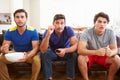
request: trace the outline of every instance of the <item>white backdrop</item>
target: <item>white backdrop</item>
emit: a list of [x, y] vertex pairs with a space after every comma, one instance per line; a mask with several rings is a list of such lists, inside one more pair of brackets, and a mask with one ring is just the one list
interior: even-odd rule
[[112, 26], [120, 26], [120, 0], [40, 0], [40, 27], [46, 27], [47, 29], [48, 25], [51, 25], [53, 20], [53, 16], [57, 13], [61, 13], [65, 15], [66, 17], [67, 26], [68, 25], [73, 26], [71, 27], [82, 26], [86, 26], [88, 27], [93, 26], [93, 18], [96, 13], [101, 12], [101, 11], [106, 13], [110, 16], [110, 20], [111, 20], [109, 25]]

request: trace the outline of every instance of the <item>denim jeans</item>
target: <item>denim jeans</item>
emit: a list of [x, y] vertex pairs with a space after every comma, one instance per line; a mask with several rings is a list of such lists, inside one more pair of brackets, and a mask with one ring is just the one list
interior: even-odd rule
[[68, 53], [64, 55], [66, 56], [62, 57], [57, 56], [55, 52], [54, 52], [50, 49], [49, 49], [43, 54], [41, 54], [42, 65], [44, 77], [45, 77], [45, 80], [48, 80], [49, 77], [52, 77], [52, 60], [58, 59], [57, 60], [59, 59], [66, 60], [67, 64], [67, 68], [66, 73], [67, 73], [67, 77], [69, 77], [73, 79], [74, 79], [75, 74], [75, 70], [77, 55], [77, 53]]

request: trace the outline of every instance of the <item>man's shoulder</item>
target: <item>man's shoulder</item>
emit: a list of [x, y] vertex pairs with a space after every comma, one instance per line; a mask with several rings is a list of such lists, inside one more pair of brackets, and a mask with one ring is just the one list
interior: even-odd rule
[[94, 28], [92, 27], [93, 28], [89, 28], [84, 31], [83, 32], [83, 33], [90, 34], [93, 32]]
[[106, 28], [106, 31], [113, 32], [113, 30], [109, 28]]
[[16, 30], [17, 28], [17, 26], [14, 26], [8, 29], [10, 32], [11, 32]]
[[65, 26], [64, 31], [65, 32], [74, 32], [72, 27], [70, 26]]
[[65, 26], [65, 29], [72, 29], [72, 27], [70, 26]]
[[[10, 32], [13, 31], [17, 30], [17, 26], [14, 26], [8, 29]], [[27, 26], [27, 30], [30, 31], [34, 31], [35, 29], [35, 28], [31, 26]]]
[[35, 29], [35, 28], [31, 26], [27, 26], [27, 30], [32, 31], [36, 30]]

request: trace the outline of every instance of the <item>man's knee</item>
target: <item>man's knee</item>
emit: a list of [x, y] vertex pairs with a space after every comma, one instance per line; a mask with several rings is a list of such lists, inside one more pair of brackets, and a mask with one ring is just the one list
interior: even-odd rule
[[88, 60], [87, 56], [79, 55], [78, 56], [78, 64], [81, 64], [89, 62], [88, 61]]
[[117, 66], [115, 67], [120, 66], [120, 57], [118, 55], [114, 55], [116, 56], [106, 59], [109, 61], [107, 61], [108, 63], [116, 65]]

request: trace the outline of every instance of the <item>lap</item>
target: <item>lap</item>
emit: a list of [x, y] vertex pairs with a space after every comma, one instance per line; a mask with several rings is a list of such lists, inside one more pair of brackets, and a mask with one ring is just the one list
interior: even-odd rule
[[88, 64], [89, 69], [91, 67], [93, 63], [96, 63], [103, 66], [107, 68], [109, 68], [109, 66], [106, 62], [107, 58], [107, 56], [88, 56], [89, 59]]
[[14, 63], [9, 61], [5, 58], [5, 55], [1, 53], [0, 57], [0, 61], [5, 62], [3, 63], [9, 64]]

